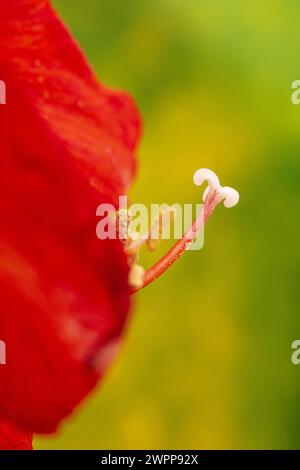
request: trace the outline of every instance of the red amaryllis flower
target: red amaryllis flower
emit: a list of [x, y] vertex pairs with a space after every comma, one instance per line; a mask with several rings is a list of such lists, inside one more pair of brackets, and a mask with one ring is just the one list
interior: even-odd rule
[[[101, 202], [117, 204], [118, 195], [126, 192], [134, 174], [135, 166], [134, 154], [140, 133], [140, 119], [133, 102], [126, 94], [113, 92], [99, 84], [73, 39], [57, 17], [48, 0], [0, 0], [0, 77], [7, 85], [7, 104], [0, 106], [1, 149], [0, 168], [1, 189], [0, 208], [0, 338], [6, 342], [8, 364], [0, 366], [1, 381], [0, 394], [0, 419], [14, 424], [0, 426], [0, 445], [16, 447], [18, 443], [13, 444], [15, 427], [32, 432], [51, 432], [93, 388], [107, 367], [120, 339], [129, 308], [128, 264], [120, 242], [116, 240], [98, 241], [95, 232], [97, 207]], [[19, 438], [20, 448], [26, 445], [26, 439], [21, 432]]]
[[147, 239], [132, 240], [123, 247], [119, 240], [98, 240], [96, 236], [96, 210], [100, 203], [118, 205], [119, 195], [125, 194], [133, 178], [135, 167], [134, 155], [140, 134], [140, 118], [133, 102], [127, 95], [110, 91], [99, 84], [75, 43], [52, 9], [48, 0], [0, 0], [0, 78], [7, 84], [7, 104], [0, 105], [1, 147], [0, 170], [1, 189], [0, 210], [0, 338], [6, 342], [6, 365], [0, 365], [0, 448], [31, 448], [32, 432], [51, 432], [93, 388], [109, 364], [118, 346], [129, 310], [129, 294], [151, 283], [186, 251], [195, 236], [221, 201], [229, 208], [238, 203], [238, 193], [231, 188], [221, 186], [216, 175], [208, 169], [197, 170], [193, 179], [197, 185], [207, 182], [202, 211], [184, 235], [164, 257], [146, 271], [136, 264], [136, 253], [145, 240], [151, 242], [151, 231]]

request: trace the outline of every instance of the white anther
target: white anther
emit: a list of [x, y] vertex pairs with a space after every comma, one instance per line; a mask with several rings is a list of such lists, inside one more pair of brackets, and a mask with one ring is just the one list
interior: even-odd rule
[[143, 282], [145, 273], [145, 269], [141, 266], [136, 264], [133, 264], [130, 270], [129, 275], [129, 285], [133, 288], [140, 288], [143, 286]]
[[216, 191], [221, 197], [224, 202], [224, 206], [228, 208], [234, 207], [239, 201], [239, 193], [235, 189], [228, 187], [222, 187], [220, 184], [219, 179], [216, 174], [212, 171], [208, 169], [198, 169], [194, 174], [193, 179], [195, 184], [198, 186], [202, 185], [206, 181], [208, 185], [203, 194], [203, 202], [205, 202], [208, 196], [211, 191]]

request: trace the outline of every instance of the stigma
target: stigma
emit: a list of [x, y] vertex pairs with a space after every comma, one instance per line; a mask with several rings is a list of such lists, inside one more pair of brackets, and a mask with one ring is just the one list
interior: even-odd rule
[[[196, 186], [200, 186], [207, 182], [207, 186], [203, 193], [202, 198], [203, 204], [201, 210], [190, 227], [166, 254], [147, 270], [140, 266], [137, 262], [139, 258], [139, 250], [144, 243], [144, 239], [138, 240], [134, 239], [129, 242], [126, 247], [126, 253], [128, 257], [130, 266], [129, 279], [129, 285], [133, 293], [147, 286], [159, 277], [173, 265], [175, 261], [181, 257], [184, 252], [188, 249], [191, 242], [205, 225], [217, 206], [222, 202], [226, 208], [231, 208], [237, 205], [239, 201], [239, 195], [238, 191], [231, 187], [221, 185], [218, 177], [211, 169], [202, 168], [197, 170], [193, 176], [193, 181]], [[153, 250], [157, 245], [157, 239], [152, 244], [151, 231], [146, 239], [148, 249]], [[160, 214], [156, 222], [156, 227], [160, 233], [161, 231], [162, 218]]]
[[239, 200], [239, 195], [238, 191], [230, 187], [221, 187], [218, 176], [212, 170], [208, 169], [198, 169], [194, 174], [193, 178], [195, 185], [200, 186], [207, 181], [208, 185], [203, 194], [203, 199], [204, 204], [210, 192], [215, 191], [219, 196], [223, 202], [225, 207], [229, 208], [233, 207], [238, 204]]

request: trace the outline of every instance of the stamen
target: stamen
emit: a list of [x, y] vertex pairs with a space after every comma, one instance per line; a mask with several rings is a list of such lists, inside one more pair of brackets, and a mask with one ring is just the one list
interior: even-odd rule
[[129, 280], [128, 280], [130, 288], [137, 290], [143, 287], [144, 278], [145, 274], [145, 269], [141, 266], [137, 264], [132, 264], [129, 274]]
[[149, 234], [147, 241], [147, 246], [150, 251], [155, 251], [159, 244], [161, 240], [163, 235], [163, 231], [166, 226], [169, 225], [170, 221], [174, 221], [175, 212], [174, 208], [168, 206], [167, 208], [161, 209], [159, 215], [153, 225]]
[[201, 186], [205, 181], [209, 184], [203, 195], [203, 201], [204, 203], [196, 219], [191, 226], [179, 241], [156, 263], [145, 272], [139, 282], [140, 286], [132, 286], [132, 293], [133, 293], [148, 285], [164, 273], [185, 251], [197, 236], [213, 212], [217, 205], [224, 201], [224, 206], [228, 208], [235, 206], [239, 201], [239, 194], [235, 189], [228, 187], [222, 187], [216, 174], [208, 169], [198, 169], [194, 175], [194, 184]]
[[129, 233], [129, 241], [125, 249], [125, 252], [130, 255], [138, 252], [145, 243], [150, 251], [154, 251], [160, 243], [162, 236], [164, 227], [167, 226], [174, 216], [175, 210], [174, 208], [168, 206], [163, 209], [161, 209], [150, 230], [146, 235], [140, 237], [137, 233]]
[[116, 220], [118, 235], [119, 233], [119, 238], [122, 242], [125, 247], [128, 243], [128, 231], [131, 220], [132, 220], [132, 216], [131, 212], [125, 209], [120, 209], [117, 213], [117, 220]]

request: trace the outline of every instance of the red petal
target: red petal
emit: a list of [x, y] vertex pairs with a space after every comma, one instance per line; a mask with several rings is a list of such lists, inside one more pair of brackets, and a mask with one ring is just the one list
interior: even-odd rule
[[32, 437], [33, 439], [32, 433], [25, 432], [18, 430], [15, 426], [10, 423], [4, 421], [0, 421], [0, 450], [32, 450]]
[[[113, 92], [99, 84], [94, 74], [72, 38], [53, 11], [47, 0], [0, 0], [0, 63], [1, 79], [8, 83], [8, 103], [10, 102], [16, 86], [23, 97], [35, 111], [41, 121], [60, 141], [61, 146], [66, 146], [91, 183], [107, 193], [110, 188], [112, 194], [127, 192], [136, 165], [133, 155], [140, 133], [141, 124], [139, 115], [131, 98], [122, 92]], [[15, 114], [14, 119], [18, 125], [27, 125]]]
[[6, 79], [8, 94], [6, 106], [0, 106], [1, 144], [0, 175], [1, 194], [0, 203], [0, 338], [7, 344], [7, 364], [0, 367], [0, 415], [12, 421], [22, 428], [39, 432], [53, 431], [61, 420], [80, 402], [96, 383], [111, 359], [111, 355], [121, 336], [129, 308], [128, 272], [127, 261], [119, 241], [99, 241], [96, 237], [96, 206], [102, 202], [115, 202], [130, 182], [134, 167], [133, 153], [139, 133], [139, 118], [130, 99], [123, 95], [112, 93], [99, 86], [77, 47], [51, 10], [46, 0], [0, 0], [0, 77]]

